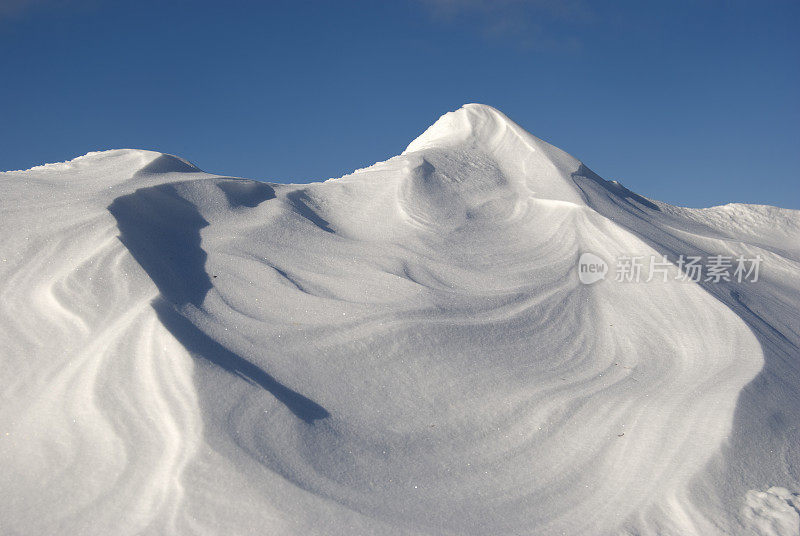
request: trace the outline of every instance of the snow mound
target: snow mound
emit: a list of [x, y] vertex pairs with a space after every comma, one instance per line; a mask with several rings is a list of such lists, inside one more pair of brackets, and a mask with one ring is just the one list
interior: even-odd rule
[[[502, 168], [502, 175], [537, 198], [559, 200], [582, 205], [583, 201], [570, 176], [579, 169], [580, 163], [568, 154], [529, 134], [499, 111], [488, 106], [476, 104], [468, 104], [456, 111], [447, 113], [410, 144], [403, 154], [424, 153], [426, 149], [434, 155], [444, 150], [468, 166], [472, 156], [491, 155]], [[464, 175], [452, 174], [461, 180]]]
[[[4, 388], [0, 400], [0, 518], [5, 532], [47, 534], [689, 534], [796, 534], [800, 421], [800, 261], [797, 211], [741, 205], [692, 211], [652, 201], [598, 176], [577, 160], [533, 136], [492, 107], [469, 104], [434, 123], [399, 156], [336, 180], [304, 185], [278, 185], [209, 175], [177, 157], [144, 151], [97, 152], [64, 164], [0, 175], [4, 191], [0, 220], [10, 232], [0, 238], [0, 373]], [[761, 257], [759, 281], [683, 281], [676, 262], [667, 263], [663, 280], [614, 281], [614, 259], [641, 256], [645, 277], [656, 261], [681, 255]], [[582, 285], [577, 261], [586, 253], [610, 265], [606, 279]]]
[[772, 487], [765, 492], [751, 490], [747, 493], [744, 514], [749, 534], [770, 535], [795, 534], [800, 533], [800, 494], [789, 492], [786, 488]]

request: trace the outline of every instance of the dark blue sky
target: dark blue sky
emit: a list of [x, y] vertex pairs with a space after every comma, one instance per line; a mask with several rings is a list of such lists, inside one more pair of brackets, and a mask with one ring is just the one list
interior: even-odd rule
[[390, 2], [123, 2], [96, 0], [4, 0], [0, 6], [0, 169], [18, 169], [68, 159], [92, 150], [128, 147], [158, 150], [187, 158], [208, 172], [283, 182], [302, 182], [338, 176], [397, 154], [440, 115], [470, 101], [494, 105], [537, 136], [569, 152], [605, 178], [616, 179], [642, 195], [686, 206], [706, 206], [736, 201], [800, 208], [800, 1], [755, 2], [718, 1], [613, 2], [570, 0], [414, 0]]

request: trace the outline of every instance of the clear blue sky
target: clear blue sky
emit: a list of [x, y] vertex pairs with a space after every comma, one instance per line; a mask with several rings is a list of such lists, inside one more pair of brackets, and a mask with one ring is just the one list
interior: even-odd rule
[[640, 194], [688, 207], [747, 201], [800, 209], [800, 1], [712, 1], [614, 2], [571, 0], [416, 0], [385, 2], [232, 2], [60, 0], [1, 0], [0, 13], [0, 169], [18, 169], [68, 159], [92, 150], [129, 147], [156, 150], [184, 156], [208, 172], [282, 182], [303, 182], [338, 176], [400, 153], [406, 145], [440, 115], [470, 101], [498, 107], [532, 133], [568, 151], [605, 178], [616, 179]]

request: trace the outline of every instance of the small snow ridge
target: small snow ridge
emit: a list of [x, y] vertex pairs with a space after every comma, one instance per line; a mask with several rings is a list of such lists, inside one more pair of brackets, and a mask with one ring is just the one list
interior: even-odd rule
[[161, 154], [137, 172], [141, 174], [157, 174], [178, 172], [183, 173], [202, 172], [195, 165], [188, 161], [176, 156], [167, 154]]
[[563, 201], [579, 206], [585, 203], [572, 178], [573, 174], [581, 168], [581, 162], [564, 152], [527, 132], [501, 112], [489, 106], [478, 104], [467, 104], [458, 110], [445, 114], [409, 145], [402, 155], [409, 156], [417, 152], [429, 161], [431, 153], [451, 152], [454, 159], [468, 160], [476, 154], [482, 159], [494, 160], [495, 164], [517, 195], [523, 193], [527, 197], [541, 199]]
[[115, 165], [123, 163], [141, 167], [139, 173], [196, 172], [202, 171], [189, 162], [179, 157], [154, 151], [134, 149], [112, 149], [114, 150], [93, 151], [66, 161], [35, 166], [25, 170], [8, 171], [13, 173], [31, 171], [44, 172], [62, 172], [84, 168], [94, 168], [101, 165]]
[[765, 491], [751, 490], [747, 492], [745, 499], [746, 503], [742, 513], [748, 533], [757, 534], [765, 536], [784, 536], [800, 534], [800, 494], [791, 492], [784, 487], [772, 487]]
[[457, 145], [468, 141], [472, 138], [492, 137], [498, 131], [502, 130], [513, 122], [503, 114], [490, 106], [472, 103], [464, 105], [458, 110], [446, 113], [421, 135], [411, 142], [403, 154], [413, 152], [433, 146], [442, 147]]

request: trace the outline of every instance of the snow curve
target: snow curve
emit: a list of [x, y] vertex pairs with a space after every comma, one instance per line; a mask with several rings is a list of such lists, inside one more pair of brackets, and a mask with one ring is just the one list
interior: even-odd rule
[[[573, 157], [534, 137], [492, 107], [471, 104], [442, 117], [397, 157], [324, 184], [276, 185], [209, 175], [177, 157], [142, 151], [99, 152], [67, 163], [0, 175], [6, 192], [1, 221], [26, 233], [3, 237], [0, 340], [4, 354], [0, 460], [10, 470], [0, 480], [3, 522], [10, 533], [229, 534], [729, 534], [792, 530], [798, 448], [791, 427], [770, 422], [749, 433], [770, 410], [790, 423], [797, 412], [800, 264], [798, 213], [750, 206], [690, 211], [652, 201], [597, 176]], [[680, 267], [669, 265], [664, 281], [580, 283], [577, 259], [587, 251], [602, 259], [703, 253], [763, 255], [762, 279], [756, 284], [679, 282]], [[758, 385], [777, 371], [782, 379], [767, 389]], [[777, 449], [775, 457], [757, 454], [761, 448]]]

